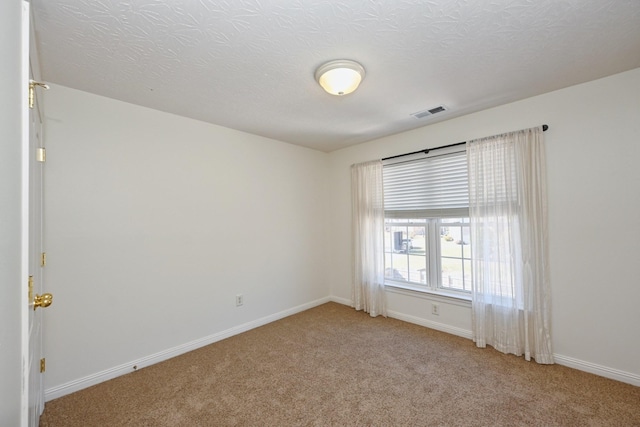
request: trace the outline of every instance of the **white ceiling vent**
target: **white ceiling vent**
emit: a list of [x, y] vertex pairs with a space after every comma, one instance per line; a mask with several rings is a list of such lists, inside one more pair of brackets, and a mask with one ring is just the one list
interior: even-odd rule
[[410, 114], [418, 119], [420, 119], [431, 116], [432, 115], [446, 111], [447, 109], [445, 106], [442, 105], [429, 109]]

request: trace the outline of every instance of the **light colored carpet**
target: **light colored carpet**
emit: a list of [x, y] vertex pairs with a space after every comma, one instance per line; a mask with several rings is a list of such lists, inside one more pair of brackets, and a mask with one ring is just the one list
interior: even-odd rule
[[545, 366], [502, 354], [490, 348], [479, 349], [469, 340], [392, 319], [376, 318], [335, 303], [329, 303], [166, 361], [47, 403], [41, 422], [42, 427], [90, 426], [640, 426], [640, 388], [557, 365]]

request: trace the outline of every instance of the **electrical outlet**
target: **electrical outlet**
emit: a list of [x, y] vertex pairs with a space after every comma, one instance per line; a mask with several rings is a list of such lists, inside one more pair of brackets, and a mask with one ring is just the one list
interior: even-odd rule
[[238, 294], [237, 296], [236, 294], [236, 306], [242, 306], [244, 301], [243, 295], [242, 294]]
[[434, 303], [432, 305], [432, 314], [435, 315], [439, 315], [439, 305]]

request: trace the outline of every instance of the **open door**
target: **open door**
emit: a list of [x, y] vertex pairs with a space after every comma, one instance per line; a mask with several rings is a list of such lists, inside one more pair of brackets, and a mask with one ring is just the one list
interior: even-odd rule
[[23, 228], [22, 233], [23, 251], [23, 264], [27, 271], [24, 290], [26, 302], [23, 306], [23, 347], [23, 367], [22, 426], [37, 427], [44, 408], [44, 398], [43, 375], [45, 367], [42, 345], [42, 308], [49, 306], [52, 301], [52, 295], [43, 293], [43, 269], [46, 263], [43, 238], [43, 192], [44, 166], [46, 158], [43, 134], [42, 91], [48, 87], [40, 82], [39, 66], [31, 22], [29, 2], [23, 1], [22, 34], [22, 58], [23, 82], [25, 93], [23, 105], [22, 176], [22, 208]]

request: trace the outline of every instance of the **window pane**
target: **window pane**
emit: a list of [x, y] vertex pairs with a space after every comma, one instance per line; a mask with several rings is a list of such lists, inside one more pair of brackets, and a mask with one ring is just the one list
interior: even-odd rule
[[407, 236], [408, 232], [407, 231], [407, 227], [399, 226], [391, 227], [391, 235], [390, 239], [391, 241], [392, 251], [400, 253], [405, 253], [407, 249], [408, 244]]
[[458, 258], [462, 257], [462, 245], [457, 244], [455, 238], [451, 234], [447, 234], [441, 238], [441, 256], [446, 257], [454, 257]]
[[471, 261], [469, 260], [465, 260], [464, 262], [463, 260], [464, 274], [464, 290], [467, 291], [471, 292]]
[[470, 228], [467, 226], [463, 227], [462, 228], [462, 241], [463, 239], [464, 243], [462, 246], [463, 257], [467, 259], [471, 258], [470, 234]]
[[424, 228], [421, 228], [420, 233], [416, 233], [412, 238], [411, 245], [412, 246], [411, 251], [412, 254], [420, 253], [425, 255], [427, 246], [426, 237], [424, 233]]
[[393, 268], [385, 275], [388, 275], [394, 279], [399, 280], [408, 280], [408, 260], [406, 255], [402, 254], [391, 254]]
[[419, 283], [427, 284], [426, 277], [426, 257], [423, 255], [409, 255], [409, 281]]
[[453, 290], [470, 291], [471, 278], [470, 260], [470, 231], [468, 223], [468, 218], [442, 218], [440, 221], [440, 237], [441, 273], [442, 273], [440, 287]]
[[452, 259], [444, 258], [441, 260], [442, 276], [442, 288], [449, 288], [461, 290], [465, 290], [464, 284], [463, 267], [462, 260], [458, 259]]

